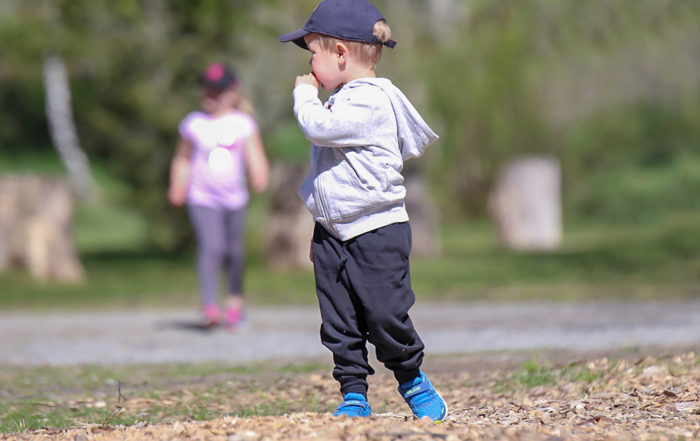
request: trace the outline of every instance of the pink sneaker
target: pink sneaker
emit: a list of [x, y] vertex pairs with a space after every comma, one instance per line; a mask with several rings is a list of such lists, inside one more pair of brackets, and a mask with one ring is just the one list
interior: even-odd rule
[[242, 316], [241, 310], [238, 308], [228, 308], [226, 312], [226, 323], [229, 329], [235, 329], [239, 324], [241, 322]]
[[214, 304], [208, 304], [210, 305], [205, 305], [203, 310], [204, 314], [204, 327], [212, 327], [217, 325], [219, 321], [220, 311], [218, 306]]

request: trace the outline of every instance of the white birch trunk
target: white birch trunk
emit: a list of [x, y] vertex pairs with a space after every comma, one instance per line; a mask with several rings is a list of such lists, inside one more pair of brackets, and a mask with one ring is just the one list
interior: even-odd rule
[[71, 94], [65, 64], [59, 56], [49, 56], [44, 60], [43, 73], [46, 98], [46, 114], [53, 143], [68, 171], [71, 184], [77, 195], [86, 200], [93, 200], [97, 195], [97, 190], [92, 177], [88, 158], [80, 147], [71, 107]]

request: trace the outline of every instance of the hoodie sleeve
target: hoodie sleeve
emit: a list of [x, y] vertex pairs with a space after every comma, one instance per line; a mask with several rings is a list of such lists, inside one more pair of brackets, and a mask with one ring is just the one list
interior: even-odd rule
[[372, 144], [376, 137], [376, 128], [389, 121], [383, 121], [393, 114], [388, 97], [378, 89], [374, 87], [366, 87], [334, 100], [331, 106], [326, 109], [317, 96], [318, 90], [310, 85], [302, 85], [294, 88], [294, 113], [306, 138], [314, 144], [323, 147], [353, 147]]

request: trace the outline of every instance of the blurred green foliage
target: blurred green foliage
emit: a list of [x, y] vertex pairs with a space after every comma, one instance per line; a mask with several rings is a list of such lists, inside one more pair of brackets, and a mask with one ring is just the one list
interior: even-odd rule
[[[545, 153], [557, 155], [563, 163], [566, 216], [584, 220], [630, 222], [660, 218], [667, 210], [697, 211], [700, 185], [700, 60], [700, 3], [694, 0], [620, 0], [592, 2], [573, 0], [472, 0], [376, 2], [393, 27], [397, 49], [385, 51], [378, 73], [392, 78], [415, 103], [442, 138], [418, 164], [428, 174], [436, 198], [451, 221], [484, 214], [490, 189], [503, 163], [520, 154]], [[198, 2], [183, 0], [5, 0], [0, 7], [0, 102], [6, 110], [0, 120], [1, 157], [8, 161], [50, 148], [43, 107], [42, 62], [47, 55], [60, 54], [69, 65], [74, 111], [82, 144], [91, 160], [123, 185], [122, 202], [136, 208], [147, 218], [148, 241], [168, 248], [184, 243], [190, 231], [182, 212], [168, 208], [165, 197], [169, 162], [177, 136], [177, 122], [198, 105], [197, 75], [210, 60], [225, 60], [234, 64], [255, 107], [271, 159], [305, 163], [309, 150], [291, 115], [291, 90], [295, 75], [308, 71], [308, 54], [291, 44], [279, 44], [276, 37], [303, 24], [317, 0], [214, 0]]]
[[[435, 183], [446, 190], [444, 206], [462, 208], [461, 213], [482, 213], [492, 184], [504, 162], [520, 154], [543, 153], [556, 155], [563, 163], [567, 215], [627, 222], [668, 207], [666, 196], [669, 192], [687, 208], [698, 207], [699, 173], [685, 169], [684, 184], [676, 187], [663, 182], [647, 183], [661, 173], [676, 174], [675, 162], [697, 161], [700, 148], [700, 82], [695, 74], [700, 66], [693, 54], [700, 50], [700, 3], [689, 1], [653, 1], [619, 0], [607, 2], [572, 1], [470, 1], [465, 26], [447, 35], [438, 45], [426, 38], [417, 49], [425, 52], [416, 68], [424, 74], [427, 99], [434, 117], [444, 125], [440, 159], [431, 170]], [[620, 169], [637, 184], [618, 182]]]
[[[678, 213], [636, 226], [583, 222], [567, 225], [564, 244], [559, 250], [549, 253], [526, 252], [514, 253], [501, 247], [491, 224], [483, 220], [444, 224], [441, 230], [443, 249], [441, 256], [429, 258], [414, 257], [411, 262], [412, 285], [420, 301], [514, 301], [547, 300], [552, 301], [678, 299], [697, 297], [700, 278], [700, 229], [700, 213]], [[76, 233], [82, 261], [89, 275], [87, 282], [77, 286], [36, 281], [25, 271], [11, 271], [0, 274], [0, 310], [38, 309], [188, 307], [195, 311], [198, 300], [193, 252], [164, 252], [143, 246], [145, 227], [140, 217], [125, 209], [83, 206], [76, 213]], [[265, 265], [263, 255], [265, 207], [261, 200], [254, 200], [249, 212], [245, 290], [248, 303], [261, 305], [312, 304], [317, 301], [312, 270], [275, 270]]]

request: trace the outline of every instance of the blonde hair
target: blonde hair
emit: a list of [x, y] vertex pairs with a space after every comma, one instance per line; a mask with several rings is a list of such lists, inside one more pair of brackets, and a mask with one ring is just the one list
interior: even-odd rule
[[252, 102], [248, 97], [243, 95], [239, 91], [239, 96], [235, 106], [236, 109], [242, 112], [247, 114], [252, 117], [256, 117], [256, 112]]
[[241, 87], [240, 82], [236, 82], [236, 83], [223, 91], [222, 93], [230, 91], [235, 93], [235, 100], [232, 104], [232, 108], [240, 111], [247, 114], [252, 117], [255, 117], [255, 109], [252, 102], [246, 94], [242, 91]]
[[[371, 68], [375, 68], [382, 56], [382, 52], [383, 44], [379, 44], [362, 42], [344, 40], [326, 35], [322, 34], [315, 34], [319, 41], [320, 45], [323, 50], [331, 50], [337, 41], [342, 41], [346, 43], [351, 53], [360, 60], [368, 64]], [[378, 40], [384, 43], [391, 39], [391, 30], [388, 24], [385, 20], [379, 20], [374, 24], [373, 34]]]

